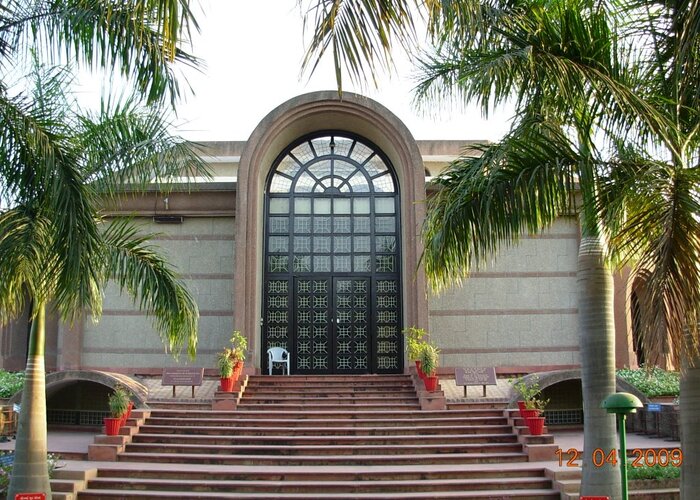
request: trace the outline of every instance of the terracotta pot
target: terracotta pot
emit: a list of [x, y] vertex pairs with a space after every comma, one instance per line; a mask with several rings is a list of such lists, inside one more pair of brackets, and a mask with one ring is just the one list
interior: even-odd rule
[[427, 391], [432, 392], [433, 392], [437, 391], [438, 381], [438, 377], [436, 376], [432, 375], [430, 376], [425, 376], [424, 381], [425, 386]]
[[119, 430], [121, 426], [122, 419], [120, 418], [106, 417], [108, 418], [104, 418], [105, 431], [106, 435], [114, 436], [119, 434]]
[[545, 421], [545, 417], [541, 417], [530, 417], [526, 418], [526, 423], [529, 429], [530, 435], [534, 435], [538, 436], [543, 434]]
[[232, 377], [220, 378], [220, 380], [221, 388], [222, 392], [232, 392], [233, 390], [234, 384], [234, 380], [233, 375]]

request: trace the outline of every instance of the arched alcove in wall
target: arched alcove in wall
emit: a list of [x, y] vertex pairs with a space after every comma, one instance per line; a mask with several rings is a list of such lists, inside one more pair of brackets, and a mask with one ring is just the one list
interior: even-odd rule
[[248, 337], [252, 360], [259, 370], [261, 334], [264, 243], [263, 237], [264, 207], [266, 180], [278, 157], [290, 145], [304, 137], [327, 129], [364, 138], [376, 146], [393, 166], [401, 194], [401, 204], [398, 209], [401, 221], [401, 270], [404, 286], [401, 298], [403, 325], [427, 326], [427, 305], [424, 273], [418, 267], [418, 260], [421, 252], [419, 232], [424, 216], [425, 180], [423, 161], [415, 141], [408, 129], [391, 111], [373, 100], [352, 93], [344, 93], [342, 99], [333, 90], [302, 95], [285, 102], [267, 115], [256, 128], [248, 140], [239, 165], [236, 220], [236, 237], [234, 307], [234, 325]]

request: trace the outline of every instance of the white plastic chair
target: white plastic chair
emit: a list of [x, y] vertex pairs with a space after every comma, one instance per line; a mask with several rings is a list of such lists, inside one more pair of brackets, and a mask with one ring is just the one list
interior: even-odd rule
[[284, 369], [286, 364], [286, 374], [289, 375], [290, 373], [290, 361], [289, 352], [285, 349], [281, 347], [273, 347], [267, 350], [268, 356], [268, 365], [269, 375], [272, 375], [273, 363], [282, 363], [282, 373], [284, 374]]

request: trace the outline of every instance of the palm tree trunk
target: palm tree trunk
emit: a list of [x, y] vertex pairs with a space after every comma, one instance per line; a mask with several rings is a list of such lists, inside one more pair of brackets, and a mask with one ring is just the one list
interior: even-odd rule
[[696, 499], [700, 490], [700, 472], [697, 467], [700, 462], [700, 359], [695, 359], [694, 367], [685, 367], [680, 386], [680, 421], [681, 449], [684, 458], [681, 473], [681, 480], [680, 491], [682, 500]]
[[578, 289], [581, 371], [584, 417], [584, 448], [582, 457], [583, 475], [581, 485], [581, 495], [598, 496], [609, 496], [614, 499], [621, 498], [621, 483], [619, 462], [615, 465], [606, 462], [601, 464], [600, 453], [605, 457], [618, 448], [615, 416], [601, 408], [601, 403], [610, 394], [616, 392], [615, 379], [615, 356], [613, 310], [613, 279], [605, 264], [604, 251], [600, 236], [583, 235], [579, 248], [577, 282]]
[[45, 304], [36, 301], [30, 336], [27, 363], [18, 424], [14, 466], [7, 498], [14, 498], [17, 493], [45, 493], [47, 499], [51, 500], [51, 493], [47, 461], [47, 437], [44, 351], [45, 347]]

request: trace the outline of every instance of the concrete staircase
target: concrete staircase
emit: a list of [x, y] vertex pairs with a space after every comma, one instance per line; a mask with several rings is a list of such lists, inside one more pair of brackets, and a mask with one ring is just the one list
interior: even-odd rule
[[153, 408], [117, 457], [120, 466], [101, 467], [78, 495], [78, 499], [215, 498], [394, 499], [400, 497], [421, 499], [462, 498], [492, 499], [497, 498], [541, 499], [560, 498], [541, 467], [530, 466], [520, 439], [499, 405], [477, 405], [437, 411], [422, 410], [411, 376], [406, 375], [376, 376], [252, 376], [234, 411], [210, 411], [195, 406], [178, 410], [167, 404]]

